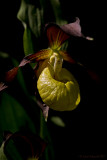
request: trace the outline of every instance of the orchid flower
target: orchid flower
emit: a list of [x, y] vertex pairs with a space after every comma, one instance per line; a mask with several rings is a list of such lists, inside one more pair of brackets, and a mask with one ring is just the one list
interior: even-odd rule
[[[0, 160], [7, 160], [6, 155], [7, 155], [6, 152], [7, 150], [6, 149], [8, 145], [8, 144], [11, 140], [16, 143], [12, 144], [14, 145], [15, 148], [17, 143], [18, 144], [17, 147], [19, 148], [17, 148], [22, 158], [29, 160], [39, 160], [45, 150], [46, 146], [47, 146], [47, 142], [45, 141], [40, 137], [36, 134], [25, 132], [17, 132], [13, 133], [8, 131], [5, 131], [3, 135], [4, 139], [4, 140], [0, 148], [0, 158], [1, 158]], [[23, 147], [24, 145], [24, 149]]]
[[49, 47], [46, 49], [41, 50], [36, 53], [26, 56], [21, 62], [18, 67], [16, 67], [6, 73], [5, 80], [4, 82], [0, 83], [0, 90], [2, 90], [8, 87], [8, 83], [13, 80], [17, 73], [19, 67], [21, 67], [28, 63], [35, 62], [37, 62], [39, 67], [36, 69], [37, 83], [37, 88], [41, 98], [44, 103], [52, 109], [59, 111], [67, 111], [72, 110], [76, 108], [80, 102], [80, 92], [79, 85], [77, 81], [74, 77], [67, 69], [63, 68], [63, 60], [67, 61], [71, 63], [76, 63], [70, 56], [66, 51], [61, 50], [61, 48], [62, 44], [72, 36], [82, 37], [88, 39], [88, 40], [92, 40], [93, 39], [89, 37], [85, 37], [81, 32], [81, 29], [80, 22], [79, 18], [76, 18], [76, 21], [72, 23], [63, 25], [64, 26], [60, 26], [56, 24], [52, 23], [47, 24], [45, 27], [46, 34], [49, 42]]

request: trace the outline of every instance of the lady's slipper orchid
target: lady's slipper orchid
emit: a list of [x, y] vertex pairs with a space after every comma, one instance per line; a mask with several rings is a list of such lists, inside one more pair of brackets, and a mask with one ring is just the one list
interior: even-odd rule
[[[81, 32], [81, 30], [79, 18], [77, 18], [75, 22], [61, 26], [55, 25], [57, 24], [51, 23], [47, 24], [45, 28], [46, 30], [47, 37], [49, 42], [49, 48], [41, 50], [37, 53], [26, 56], [21, 62], [19, 66], [12, 69], [11, 71], [7, 72], [7, 76], [4, 78], [8, 80], [4, 82], [8, 82], [12, 80], [17, 73], [18, 68], [23, 66], [28, 63], [35, 61], [38, 62], [39, 67], [36, 70], [36, 75], [38, 79], [37, 82], [37, 86], [40, 96], [45, 104], [51, 108], [55, 110], [61, 111], [65, 111], [72, 110], [76, 108], [80, 101], [80, 92], [78, 83], [72, 74], [66, 69], [62, 67], [63, 63], [63, 60], [68, 61], [72, 63], [76, 63], [67, 53], [66, 51], [62, 51], [61, 48], [62, 44], [71, 36], [83, 37], [89, 40], [93, 40], [89, 37], [85, 37]], [[7, 87], [5, 83], [1, 83], [1, 85], [0, 89], [2, 90]]]
[[[47, 146], [47, 142], [42, 139], [42, 138], [35, 134], [28, 132], [18, 132], [12, 133], [8, 131], [5, 131], [4, 134], [4, 140], [2, 144], [3, 151], [1, 152], [5, 151], [5, 153], [7, 156], [6, 152], [7, 154], [7, 149], [8, 143], [12, 140], [14, 143], [13, 142], [14, 148], [17, 144], [17, 148], [22, 158], [22, 159], [33, 160], [39, 160], [39, 159], [42, 155], [45, 150], [46, 146]], [[1, 160], [7, 160], [4, 156], [0, 155]], [[12, 153], [14, 153], [15, 156], [14, 150]]]

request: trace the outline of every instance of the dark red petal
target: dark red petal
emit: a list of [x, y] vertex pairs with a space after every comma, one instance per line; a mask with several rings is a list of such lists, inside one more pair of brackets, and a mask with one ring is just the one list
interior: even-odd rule
[[42, 60], [49, 58], [52, 52], [52, 51], [49, 47], [48, 49], [44, 49], [39, 51], [39, 52], [32, 54], [29, 55], [25, 57], [24, 58], [20, 65], [22, 64], [23, 67], [23, 64], [28, 62], [29, 63], [34, 61], [34, 62]]
[[34, 61], [34, 62], [37, 61], [43, 60], [49, 58], [52, 52], [52, 51], [49, 47], [49, 49], [40, 50], [39, 52], [32, 54], [29, 55], [25, 57], [24, 58], [21, 62], [18, 67], [15, 67], [7, 72], [5, 74], [4, 78], [2, 82], [0, 82], [0, 91], [1, 91], [7, 88], [9, 83], [13, 81], [17, 74], [19, 68], [24, 66], [25, 65]]
[[58, 49], [61, 45], [63, 42], [64, 44], [64, 40], [65, 42], [69, 37], [69, 35], [64, 32], [60, 27], [61, 26], [56, 25], [58, 24], [52, 23], [50, 23], [45, 26], [46, 32], [49, 42], [49, 46], [53, 49]]
[[71, 36], [82, 37], [87, 39], [88, 40], [93, 40], [93, 38], [87, 36], [86, 38], [81, 31], [80, 20], [77, 16], [76, 18], [76, 21], [72, 23], [67, 24], [60, 26], [54, 23], [50, 23], [46, 24], [45, 28], [46, 32], [49, 42], [50, 47], [53, 49], [58, 49], [61, 45], [62, 44]]
[[59, 51], [59, 52], [62, 56], [64, 60], [73, 64], [74, 64], [77, 62], [73, 59], [72, 58], [70, 55], [71, 54], [69, 54], [65, 51]]
[[8, 83], [9, 82], [10, 82], [14, 79], [17, 74], [18, 70], [19, 67], [14, 67], [14, 68], [10, 70], [7, 72], [6, 72], [4, 81]]
[[18, 70], [19, 67], [14, 67], [14, 68], [5, 73], [4, 79], [3, 82], [0, 82], [0, 91], [1, 91], [7, 88], [9, 83], [12, 81], [13, 81], [17, 74]]
[[[34, 157], [39, 158], [40, 156], [44, 151], [46, 147], [47, 143], [37, 135], [33, 134], [34, 133], [24, 132], [25, 133], [21, 132], [17, 132], [13, 133], [9, 132], [6, 132], [4, 135], [5, 140], [4, 143], [4, 147], [6, 147], [6, 146], [10, 140], [13, 140], [17, 146], [18, 143], [20, 145], [18, 145], [20, 150], [23, 151], [23, 154], [29, 155], [30, 152], [30, 154], [32, 157], [32, 158]], [[26, 153], [25, 154], [26, 150], [25, 149], [26, 147], [26, 149], [29, 148], [29, 150], [30, 148], [29, 153]], [[27, 144], [24, 149], [22, 148], [23, 144]]]
[[59, 52], [62, 56], [64, 60], [72, 64], [75, 64], [80, 66], [85, 69], [85, 70], [91, 78], [93, 80], [99, 83], [100, 82], [100, 78], [94, 71], [89, 69], [85, 66], [79, 62], [78, 62], [71, 58], [73, 57], [69, 56], [71, 55], [69, 54], [65, 51], [59, 51]]
[[[46, 25], [46, 28], [47, 36], [49, 40], [50, 46], [53, 46], [55, 42], [56, 44], [57, 42], [58, 47], [59, 46], [66, 40], [71, 36], [82, 37], [87, 39], [88, 40], [93, 40], [93, 38], [87, 36], [87, 37], [83, 35], [82, 31], [81, 33], [80, 19], [77, 17], [76, 16], [76, 21], [72, 23], [67, 24], [60, 26], [54, 23], [50, 23]], [[59, 38], [59, 42], [58, 40]]]
[[97, 82], [100, 83], [100, 77], [93, 71], [89, 69], [87, 71], [91, 78], [92, 79]]

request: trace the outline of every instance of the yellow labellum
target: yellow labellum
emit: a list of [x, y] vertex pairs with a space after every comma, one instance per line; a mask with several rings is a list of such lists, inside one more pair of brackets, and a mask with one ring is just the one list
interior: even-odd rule
[[68, 111], [72, 110], [76, 108], [80, 101], [80, 93], [79, 86], [76, 80], [72, 74], [66, 69], [65, 68], [61, 68], [61, 70], [58, 75], [58, 79], [56, 79], [54, 71], [50, 65], [48, 65], [42, 72], [39, 77], [37, 83], [37, 87], [40, 95], [44, 103], [50, 107], [51, 108], [58, 111]]

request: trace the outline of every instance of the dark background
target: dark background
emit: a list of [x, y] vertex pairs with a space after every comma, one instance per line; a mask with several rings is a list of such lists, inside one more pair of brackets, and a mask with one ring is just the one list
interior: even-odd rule
[[[54, 115], [61, 116], [66, 123], [67, 124], [66, 129], [64, 128], [57, 127], [49, 121], [48, 124], [49, 130], [52, 136], [53, 142], [56, 150], [56, 154], [58, 159], [63, 159], [61, 158], [69, 159], [69, 157], [76, 158], [81, 158], [81, 155], [106, 155], [106, 137], [107, 139], [106, 122], [106, 91], [105, 87], [106, 87], [105, 79], [106, 73], [105, 59], [106, 49], [105, 51], [106, 46], [105, 41], [106, 43], [106, 19], [105, 6], [104, 2], [98, 1], [100, 2], [86, 1], [81, 1], [60, 0], [63, 14], [64, 18], [70, 23], [75, 17], [79, 17], [81, 21], [82, 31], [85, 35], [90, 36], [94, 38], [93, 42], [81, 39], [75, 39], [71, 41], [71, 45], [68, 49], [69, 53], [71, 51], [73, 57], [85, 65], [92, 70], [95, 71], [98, 76], [99, 77], [97, 81], [93, 81], [84, 69], [80, 67], [74, 66], [71, 70], [77, 73], [74, 73], [77, 78], [80, 85], [81, 95], [81, 102], [78, 108], [71, 112], [56, 112], [50, 111], [50, 115]], [[20, 21], [16, 17], [18, 11], [20, 6], [20, 1], [17, 0], [13, 1], [7, 1], [9, 0], [0, 2], [0, 51], [8, 53], [15, 58], [20, 62], [24, 55], [23, 50], [23, 38], [22, 40], [23, 32], [23, 27]], [[0, 72], [3, 73], [8, 67], [1, 64], [6, 62], [0, 60]], [[5, 68], [1, 68], [2, 65]], [[69, 69], [71, 67], [68, 65]]]

